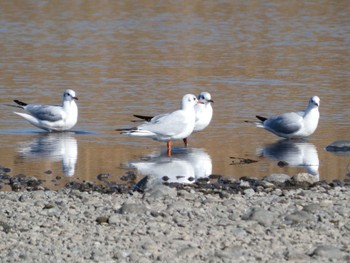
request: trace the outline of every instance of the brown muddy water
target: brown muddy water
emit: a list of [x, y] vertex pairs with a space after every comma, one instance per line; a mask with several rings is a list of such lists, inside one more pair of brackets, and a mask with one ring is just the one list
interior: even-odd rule
[[[326, 146], [336, 140], [349, 140], [350, 98], [349, 78], [350, 58], [350, 7], [346, 1], [179, 1], [44, 1], [14, 1], [0, 1], [0, 165], [11, 169], [10, 175], [25, 174], [47, 180], [45, 186], [55, 189], [70, 181], [81, 180], [95, 181], [98, 174], [110, 174], [110, 180], [123, 183], [119, 178], [131, 171], [179, 180], [179, 175], [195, 178], [215, 174], [238, 178], [242, 176], [262, 177], [274, 173], [294, 174], [307, 171], [322, 179], [344, 179], [350, 171], [350, 158], [348, 153], [338, 155], [325, 151]], [[184, 93], [198, 94], [202, 91], [210, 92], [214, 101], [214, 115], [211, 125], [204, 131], [190, 137], [190, 149], [184, 149], [181, 141], [175, 142], [175, 153], [171, 159], [165, 156], [165, 144], [145, 138], [131, 138], [119, 134], [114, 129], [134, 125], [132, 114], [159, 114], [177, 109]], [[13, 109], [4, 105], [17, 98], [29, 103], [59, 104], [63, 91], [68, 88], [75, 89], [79, 98], [79, 121], [71, 133], [49, 134], [34, 127], [13, 113]], [[282, 142], [275, 136], [244, 121], [253, 120], [256, 114], [268, 115], [304, 109], [311, 95], [318, 95], [321, 99], [320, 111], [321, 117], [318, 129], [308, 140], [300, 142]], [[289, 166], [278, 167], [278, 161], [289, 162]], [[251, 163], [241, 163], [242, 158], [258, 161]]]

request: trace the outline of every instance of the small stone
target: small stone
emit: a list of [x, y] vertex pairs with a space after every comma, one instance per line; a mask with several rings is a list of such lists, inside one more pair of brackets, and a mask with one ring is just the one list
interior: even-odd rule
[[198, 256], [199, 250], [199, 249], [195, 247], [186, 247], [182, 249], [176, 254], [179, 256], [179, 257], [188, 259], [190, 258], [194, 258], [197, 254]]
[[178, 196], [180, 196], [182, 197], [186, 200], [195, 200], [196, 198], [196, 194], [185, 190], [179, 190], [178, 192]]
[[339, 141], [335, 141], [326, 147], [326, 150], [329, 151], [335, 152], [340, 151], [350, 151], [350, 140], [337, 140]]
[[307, 212], [313, 213], [319, 210], [320, 210], [320, 205], [318, 204], [310, 204], [308, 205], [303, 207], [303, 210]]
[[255, 191], [253, 189], [249, 188], [250, 189], [246, 189], [243, 191], [244, 195], [249, 197], [255, 195]]
[[50, 209], [54, 208], [54, 205], [52, 204], [45, 204], [43, 208], [44, 209]]
[[113, 215], [108, 218], [108, 223], [111, 224], [118, 224], [120, 221], [120, 216], [116, 215]]
[[281, 189], [277, 188], [278, 189], [275, 189], [272, 193], [278, 196], [281, 196], [283, 193]]
[[226, 247], [225, 249], [216, 251], [215, 254], [218, 258], [229, 259], [236, 259], [242, 256], [244, 250], [243, 247], [236, 245], [238, 246]]
[[240, 187], [243, 188], [250, 188], [250, 183], [248, 181], [240, 180]]
[[325, 207], [332, 206], [333, 205], [333, 201], [331, 200], [322, 200], [321, 199], [320, 204], [321, 207]]
[[143, 214], [147, 212], [148, 210], [145, 206], [141, 204], [129, 203], [123, 203], [121, 207], [118, 211], [121, 214]]
[[96, 221], [98, 224], [107, 223], [108, 223], [109, 218], [105, 216], [101, 216], [97, 218]]
[[251, 220], [256, 221], [260, 224], [266, 227], [271, 226], [273, 222], [274, 218], [274, 214], [264, 209], [260, 208], [251, 208], [249, 212], [241, 217], [244, 220]]
[[9, 168], [0, 166], [0, 174], [5, 174], [11, 172], [11, 169]]
[[285, 218], [286, 221], [290, 221], [292, 224], [296, 224], [309, 221], [315, 220], [314, 216], [311, 214], [305, 211], [297, 211], [295, 212], [290, 214], [285, 217]]
[[110, 174], [106, 173], [102, 173], [97, 175], [97, 179], [101, 181], [109, 178], [110, 176]]
[[176, 198], [177, 194], [177, 193], [176, 189], [173, 188], [165, 185], [157, 185], [157, 186], [150, 189], [148, 189], [148, 198], [158, 199], [161, 198]]
[[316, 248], [311, 255], [313, 257], [322, 257], [332, 259], [344, 259], [345, 255], [344, 254], [341, 250], [336, 247], [329, 245], [321, 245]]
[[292, 178], [288, 175], [284, 174], [272, 174], [263, 178], [263, 181], [266, 181], [272, 183], [284, 183]]
[[300, 173], [292, 177], [292, 179], [295, 183], [300, 184], [310, 184], [310, 185], [315, 183], [319, 181], [319, 178], [316, 176], [311, 174], [305, 173]]
[[0, 221], [0, 227], [1, 227], [3, 232], [8, 233], [12, 230], [12, 227], [8, 224], [6, 222]]

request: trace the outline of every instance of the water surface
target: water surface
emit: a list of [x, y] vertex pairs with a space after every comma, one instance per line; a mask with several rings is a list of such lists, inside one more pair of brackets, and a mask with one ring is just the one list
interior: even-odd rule
[[[274, 173], [293, 174], [306, 171], [317, 166], [317, 175], [321, 179], [344, 179], [349, 172], [350, 160], [348, 156], [338, 156], [323, 149], [334, 140], [349, 139], [350, 96], [349, 81], [350, 8], [346, 1], [295, 1], [282, 3], [278, 1], [180, 1], [176, 5], [169, 1], [74, 1], [7, 1], [0, 3], [0, 55], [0, 165], [11, 168], [11, 175], [22, 173], [46, 179], [48, 185], [63, 184], [72, 180], [95, 180], [99, 173], [109, 173], [116, 182], [131, 169], [130, 163], [145, 159], [160, 168], [156, 155], [164, 157], [165, 145], [146, 138], [130, 138], [119, 134], [114, 129], [134, 125], [132, 114], [158, 114], [178, 109], [183, 94], [209, 91], [214, 99], [214, 115], [211, 125], [204, 131], [190, 137], [190, 150], [183, 149], [181, 140], [175, 143], [175, 156], [165, 162], [171, 170], [188, 162], [185, 155], [199, 155], [203, 167], [211, 167], [211, 173], [233, 177], [250, 176], [262, 177]], [[60, 104], [63, 91], [68, 88], [75, 89], [79, 98], [79, 122], [72, 132], [65, 134], [46, 134], [12, 113], [13, 109], [5, 106], [15, 98], [30, 103]], [[253, 120], [256, 114], [267, 116], [306, 108], [309, 97], [317, 94], [321, 99], [319, 128], [307, 141], [283, 143], [276, 136], [243, 121]], [[282, 156], [294, 156], [290, 166], [278, 166]], [[240, 157], [259, 161], [249, 164], [239, 164]], [[187, 167], [184, 171], [192, 171], [194, 176], [196, 169]]]

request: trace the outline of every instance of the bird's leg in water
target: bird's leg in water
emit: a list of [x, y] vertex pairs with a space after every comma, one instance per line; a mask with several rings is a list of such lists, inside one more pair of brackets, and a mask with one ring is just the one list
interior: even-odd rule
[[188, 142], [187, 138], [184, 138], [183, 141], [186, 148], [188, 146]]
[[168, 141], [167, 144], [167, 153], [170, 158], [171, 155], [171, 141]]

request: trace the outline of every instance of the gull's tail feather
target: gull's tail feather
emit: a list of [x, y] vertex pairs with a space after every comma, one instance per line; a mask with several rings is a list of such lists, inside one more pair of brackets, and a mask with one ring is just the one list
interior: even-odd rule
[[247, 120], [243, 122], [255, 124], [257, 127], [264, 128], [263, 123], [266, 119], [267, 121], [267, 118], [260, 116], [257, 115], [256, 118], [257, 118], [261, 121], [260, 122], [254, 121], [249, 121]]
[[154, 133], [146, 130], [140, 129], [139, 129], [136, 127], [132, 128], [126, 128], [116, 129], [116, 131], [120, 131], [120, 134], [126, 134], [130, 136], [136, 136], [147, 137], [151, 137], [155, 135]]
[[27, 106], [27, 104], [23, 102], [18, 100], [14, 100], [15, 103], [19, 105], [7, 104], [5, 104], [6, 106], [18, 108], [24, 109], [25, 106]]
[[120, 131], [122, 135], [124, 133], [128, 133], [132, 132], [132, 131], [137, 129], [137, 127], [132, 127], [134, 128], [123, 128], [115, 129], [115, 131]]
[[264, 128], [264, 123], [267, 119], [268, 118], [264, 117], [256, 115], [256, 118], [260, 120], [262, 122], [257, 122], [255, 123], [257, 127], [262, 128]]

